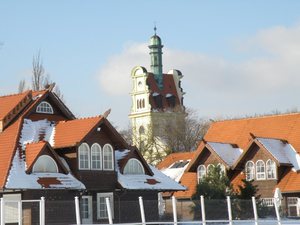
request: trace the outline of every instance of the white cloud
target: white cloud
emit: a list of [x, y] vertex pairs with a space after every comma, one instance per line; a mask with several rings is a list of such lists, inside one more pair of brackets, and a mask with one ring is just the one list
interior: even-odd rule
[[[255, 35], [245, 40], [238, 40], [235, 47], [242, 51], [232, 53], [235, 54], [240, 54], [242, 59], [237, 61], [219, 57], [213, 57], [197, 52], [187, 52], [165, 48], [163, 50], [163, 56], [164, 72], [166, 72], [174, 67], [182, 71], [184, 76], [182, 83], [186, 96], [187, 107], [197, 108], [205, 114], [216, 115], [216, 111], [226, 114], [247, 114], [260, 113], [264, 110], [269, 112], [275, 109], [283, 110], [300, 105], [295, 96], [300, 96], [300, 25], [292, 27], [276, 27], [260, 31]], [[131, 82], [130, 73], [132, 68], [137, 65], [145, 66], [148, 70], [150, 61], [149, 52], [146, 44], [132, 44], [126, 46], [121, 53], [110, 58], [105, 66], [100, 70], [99, 75], [101, 87], [106, 90], [108, 94], [114, 95], [118, 94], [120, 95], [129, 94], [131, 87]], [[244, 54], [249, 55], [245, 60]]]

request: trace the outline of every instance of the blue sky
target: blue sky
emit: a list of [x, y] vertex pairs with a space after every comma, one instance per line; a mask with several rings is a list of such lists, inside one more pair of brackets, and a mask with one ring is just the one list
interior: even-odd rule
[[199, 116], [211, 118], [267, 113], [277, 110], [284, 111], [300, 107], [300, 65], [300, 1], [293, 0], [279, 1], [274, 0], [270, 1], [232, 1], [172, 1], [168, 0], [94, 1], [69, 1], [61, 0], [41, 1], [35, 0], [13, 1], [0, 1], [0, 85], [0, 95], [9, 94], [17, 91], [19, 80], [25, 79], [30, 83], [32, 57], [40, 50], [46, 72], [59, 86], [64, 95], [65, 102], [76, 116], [83, 117], [101, 114], [109, 108], [113, 110], [109, 118], [116, 127], [123, 128], [129, 124], [128, 115], [130, 111], [131, 101], [129, 93], [131, 89], [130, 71], [134, 66], [139, 65], [149, 68], [150, 59], [147, 43], [153, 32], [153, 26], [155, 21], [164, 45], [163, 54], [164, 72], [174, 68], [181, 70], [184, 75], [182, 86], [185, 92], [185, 106], [196, 110]]

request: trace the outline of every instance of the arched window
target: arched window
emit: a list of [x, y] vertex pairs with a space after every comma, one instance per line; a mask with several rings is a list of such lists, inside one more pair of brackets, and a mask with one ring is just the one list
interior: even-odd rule
[[254, 163], [252, 161], [248, 161], [245, 166], [245, 168], [246, 180], [249, 181], [254, 180], [255, 172]]
[[139, 109], [139, 100], [137, 100], [137, 109]]
[[211, 172], [214, 167], [214, 165], [213, 164], [209, 164], [207, 167], [207, 174], [208, 172], [209, 174], [210, 170]]
[[58, 173], [58, 168], [56, 162], [55, 163], [54, 159], [47, 155], [41, 155], [36, 161], [33, 167], [32, 172], [35, 173], [43, 173], [47, 172], [52, 173]]
[[41, 113], [49, 114], [53, 114], [53, 109], [51, 105], [47, 102], [45, 101], [43, 101], [37, 106], [36, 111], [36, 112]]
[[78, 152], [79, 158], [78, 156], [79, 164], [79, 169], [90, 169], [90, 152], [89, 147], [86, 143], [82, 143], [79, 147]]
[[269, 159], [266, 163], [267, 179], [275, 179], [277, 178], [276, 173], [276, 165], [274, 161]]
[[142, 102], [142, 108], [145, 108], [145, 99], [143, 99]]
[[124, 168], [123, 174], [145, 174], [144, 168], [143, 167], [140, 161], [136, 159], [129, 159]]
[[226, 175], [226, 169], [224, 165], [220, 163], [218, 163], [218, 165], [220, 168], [220, 173], [224, 175]]
[[99, 144], [96, 143], [92, 145], [91, 150], [91, 169], [99, 170], [102, 169], [101, 151], [101, 148]]
[[111, 145], [109, 144], [105, 144], [103, 148], [103, 169], [106, 170], [113, 170], [114, 168], [113, 153], [113, 149]]
[[197, 170], [198, 184], [206, 175], [206, 169], [204, 165], [199, 165]]
[[139, 134], [144, 134], [145, 133], [145, 129], [144, 126], [141, 125], [139, 128]]
[[256, 179], [259, 180], [265, 180], [266, 178], [265, 168], [265, 164], [262, 160], [258, 160], [256, 163]]

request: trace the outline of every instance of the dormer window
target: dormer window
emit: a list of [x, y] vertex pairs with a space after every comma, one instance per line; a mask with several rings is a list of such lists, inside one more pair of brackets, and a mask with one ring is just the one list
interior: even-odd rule
[[266, 178], [265, 164], [264, 161], [260, 160], [259, 159], [256, 163], [256, 179], [259, 180], [265, 180]]
[[39, 157], [38, 158], [35, 163], [32, 170], [33, 173], [47, 173], [45, 172], [52, 173], [58, 173], [58, 168], [56, 163], [53, 158], [47, 155], [43, 155]]
[[53, 114], [53, 109], [51, 105], [47, 102], [45, 101], [43, 101], [37, 106], [36, 111], [38, 113]]
[[205, 178], [204, 177], [206, 176], [206, 169], [204, 165], [199, 165], [197, 171], [198, 182], [199, 184], [201, 180]]
[[269, 159], [266, 163], [266, 169], [267, 175], [267, 179], [276, 179], [276, 165], [274, 161]]
[[245, 169], [246, 176], [246, 180], [249, 181], [254, 180], [255, 175], [255, 171], [254, 164], [252, 161], [248, 161], [246, 164]]
[[124, 168], [123, 174], [145, 174], [144, 168], [143, 167], [140, 161], [136, 159], [129, 159], [125, 167]]

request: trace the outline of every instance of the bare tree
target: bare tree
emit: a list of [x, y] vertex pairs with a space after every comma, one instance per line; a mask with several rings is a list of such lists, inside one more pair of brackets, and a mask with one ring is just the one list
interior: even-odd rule
[[23, 92], [26, 90], [26, 83], [25, 79], [21, 80], [20, 80], [18, 88], [18, 93], [22, 93]]
[[48, 81], [46, 77], [45, 76], [45, 71], [44, 69], [42, 60], [40, 55], [40, 51], [38, 51], [37, 55], [33, 56], [32, 67], [32, 88], [34, 91], [38, 91], [42, 89], [43, 89], [46, 84], [47, 83], [44, 83]]
[[186, 151], [192, 151], [196, 149], [199, 143], [202, 139], [209, 127], [210, 121], [203, 119], [199, 119], [196, 115], [194, 111], [189, 109], [187, 114], [185, 114], [184, 120], [180, 119], [172, 122], [173, 123], [164, 123], [163, 118], [159, 118], [158, 124], [164, 124], [163, 135], [158, 136], [158, 135], [153, 134], [153, 130], [150, 126], [144, 129], [142, 133], [140, 132], [132, 132], [133, 128], [129, 127], [126, 129], [119, 132], [129, 144], [134, 145], [138, 148], [148, 163], [155, 164], [161, 161], [167, 155], [173, 152]]
[[[40, 52], [39, 50], [37, 54], [33, 56], [32, 67], [31, 87], [32, 90], [37, 91], [50, 87], [51, 84], [55, 84], [50, 78], [49, 74], [47, 74], [46, 75], [41, 56]], [[55, 85], [53, 91], [64, 103], [63, 95], [58, 85]], [[24, 80], [20, 80], [18, 88], [18, 92], [20, 93], [26, 90], [26, 81]]]
[[199, 119], [196, 114], [192, 109], [188, 109], [183, 120], [178, 120], [172, 123], [169, 123], [165, 126], [162, 138], [164, 140], [167, 152], [191, 151], [193, 151], [197, 148], [198, 144], [202, 139], [209, 127], [211, 121], [201, 118]]

